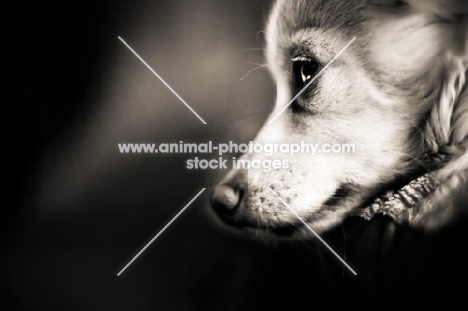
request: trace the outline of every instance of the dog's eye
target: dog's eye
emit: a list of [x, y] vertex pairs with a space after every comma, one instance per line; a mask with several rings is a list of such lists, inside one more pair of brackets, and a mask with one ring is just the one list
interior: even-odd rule
[[318, 62], [309, 57], [303, 56], [299, 56], [292, 59], [292, 88], [294, 93], [298, 94], [303, 91], [298, 98], [290, 105], [290, 110], [294, 113], [305, 112], [306, 110], [305, 106], [307, 105], [308, 99], [311, 93], [303, 89], [310, 83], [312, 85], [312, 81], [316, 82], [315, 78], [319, 71], [320, 66]]
[[315, 77], [318, 72], [319, 64], [315, 61], [309, 58], [303, 56], [299, 56], [292, 60], [293, 66], [293, 81], [296, 87], [304, 87], [308, 83]]
[[316, 65], [310, 62], [304, 62], [301, 66], [301, 77], [303, 82], [305, 83], [312, 79], [312, 75], [315, 73]]

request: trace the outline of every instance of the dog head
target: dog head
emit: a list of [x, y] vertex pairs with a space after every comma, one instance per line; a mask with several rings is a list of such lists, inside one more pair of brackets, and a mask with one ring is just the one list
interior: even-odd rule
[[[467, 10], [463, 1], [397, 1], [279, 0], [273, 7], [266, 30], [266, 60], [277, 87], [277, 101], [269, 121], [263, 127], [255, 139], [255, 143], [282, 144], [314, 143], [317, 147], [315, 154], [308, 152], [292, 155], [278, 152], [271, 156], [255, 153], [244, 153], [242, 160], [278, 159], [289, 165], [268, 172], [258, 169], [233, 169], [213, 193], [213, 206], [225, 221], [236, 226], [268, 229], [279, 234], [291, 234], [308, 235], [300, 219], [307, 221], [317, 232], [322, 232], [338, 224], [347, 216], [390, 187], [403, 183], [441, 164], [435, 160], [442, 150], [453, 149], [465, 154], [468, 131], [468, 94], [465, 84], [467, 65]], [[324, 146], [339, 146], [332, 152]], [[343, 146], [353, 147], [343, 151]]]

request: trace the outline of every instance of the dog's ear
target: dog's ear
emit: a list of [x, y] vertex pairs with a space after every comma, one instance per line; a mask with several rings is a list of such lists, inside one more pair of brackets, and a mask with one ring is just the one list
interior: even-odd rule
[[452, 126], [453, 130], [452, 134], [454, 143], [468, 142], [468, 80], [467, 82], [468, 76], [465, 71], [465, 83], [462, 91], [455, 105], [454, 110], [452, 121]]
[[437, 168], [434, 175], [435, 189], [412, 213], [416, 216], [413, 224], [422, 225], [426, 228], [437, 228], [441, 225], [448, 224], [456, 219], [461, 215], [466, 215], [468, 210], [463, 198], [463, 194], [468, 186], [468, 56], [468, 0], [406, 0], [414, 12], [436, 16], [446, 31], [448, 41], [438, 58], [434, 59], [433, 65], [436, 69], [436, 75], [432, 80], [437, 83], [431, 84], [434, 88], [432, 95], [433, 104], [430, 108], [423, 131], [425, 147], [429, 162]]
[[427, 153], [435, 155], [456, 150], [450, 150], [464, 147], [460, 145], [468, 136], [468, 88], [467, 77], [468, 59], [455, 55], [448, 50], [442, 61], [441, 71], [437, 79], [439, 82], [439, 90], [427, 117], [424, 131], [424, 135]]
[[436, 59], [434, 65], [439, 68], [436, 79], [438, 88], [437, 95], [431, 108], [425, 126], [424, 135], [426, 146], [426, 151], [431, 154], [437, 154], [444, 151], [440, 149], [454, 149], [465, 148], [462, 143], [468, 137], [468, 83], [467, 79], [468, 57], [468, 0], [406, 0], [410, 5], [423, 14], [439, 15], [443, 21], [444, 27], [449, 27], [452, 40], [444, 48], [440, 59]]

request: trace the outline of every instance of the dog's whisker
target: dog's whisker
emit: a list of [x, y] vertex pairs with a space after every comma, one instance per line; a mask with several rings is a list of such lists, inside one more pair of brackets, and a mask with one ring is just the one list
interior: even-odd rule
[[257, 63], [251, 62], [247, 62], [247, 63], [252, 65], [259, 66], [267, 67], [269, 65], [262, 63]]
[[252, 64], [257, 65], [259, 66], [255, 68], [250, 70], [240, 79], [241, 81], [246, 77], [252, 72], [262, 68], [267, 67], [266, 65], [263, 65], [251, 63]]
[[265, 49], [263, 48], [251, 48], [249, 49], [243, 50], [242, 52], [257, 51], [265, 51]]

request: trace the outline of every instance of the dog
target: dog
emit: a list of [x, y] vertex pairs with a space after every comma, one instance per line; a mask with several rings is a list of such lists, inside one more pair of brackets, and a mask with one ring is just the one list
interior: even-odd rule
[[[353, 144], [355, 152], [290, 154], [278, 152], [272, 155], [250, 152], [243, 154], [241, 159], [250, 161], [272, 159], [288, 164], [269, 171], [249, 168], [232, 169], [211, 193], [211, 207], [223, 228], [231, 228], [242, 237], [251, 237], [273, 247], [267, 258], [255, 258], [254, 262], [278, 261], [266, 267], [265, 275], [272, 279], [256, 287], [259, 297], [249, 292], [243, 296], [253, 297], [242, 310], [261, 305], [265, 309], [276, 309], [281, 300], [287, 310], [304, 310], [319, 306], [347, 308], [355, 304], [360, 309], [412, 307], [420, 309], [442, 303], [446, 307], [464, 302], [465, 290], [456, 280], [468, 278], [465, 260], [468, 249], [465, 242], [468, 205], [468, 0], [277, 0], [272, 7], [265, 29], [265, 60], [277, 89], [276, 102], [270, 116], [255, 138], [258, 144], [287, 144], [316, 143], [323, 148], [327, 144]], [[358, 274], [346, 273], [343, 266], [319, 240], [317, 236], [330, 245]], [[286, 240], [289, 245], [305, 245], [304, 252], [277, 242]], [[228, 302], [243, 295], [239, 292], [221, 299]], [[280, 297], [268, 293], [278, 285]]]
[[[369, 221], [379, 213], [396, 223], [434, 232], [451, 224], [466, 212], [466, 190], [468, 186], [468, 89], [467, 85], [468, 49], [468, 6], [465, 0], [416, 0], [394, 1], [388, 0], [279, 0], [273, 5], [265, 32], [266, 43], [265, 54], [267, 65], [277, 87], [276, 103], [270, 118], [255, 138], [257, 143], [353, 143], [354, 153], [327, 153], [286, 155], [277, 153], [274, 158], [288, 161], [289, 166], [268, 172], [250, 169], [233, 169], [212, 193], [212, 206], [221, 219], [234, 227], [262, 233], [267, 236], [306, 239], [314, 237], [304, 221], [319, 234], [328, 232], [350, 217], [359, 216]], [[263, 154], [245, 153], [241, 159], [251, 160], [268, 158]]]

